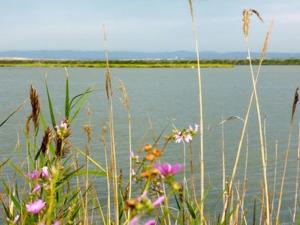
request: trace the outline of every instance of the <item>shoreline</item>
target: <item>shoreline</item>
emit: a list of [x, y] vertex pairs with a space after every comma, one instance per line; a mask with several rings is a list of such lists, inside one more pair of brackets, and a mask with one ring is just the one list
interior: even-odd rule
[[[52, 67], [56, 68], [63, 67], [94, 68], [106, 68], [106, 63], [102, 60], [30, 60], [26, 60], [7, 59], [3, 60], [0, 60], [0, 67]], [[193, 60], [110, 60], [110, 67], [113, 68], [197, 68], [197, 63]], [[201, 68], [232, 68], [238, 65], [247, 65], [249, 60], [201, 60]], [[286, 59], [284, 60], [265, 60], [263, 65], [300, 65], [300, 59]], [[259, 59], [255, 59], [251, 62], [255, 65], [259, 64]]]

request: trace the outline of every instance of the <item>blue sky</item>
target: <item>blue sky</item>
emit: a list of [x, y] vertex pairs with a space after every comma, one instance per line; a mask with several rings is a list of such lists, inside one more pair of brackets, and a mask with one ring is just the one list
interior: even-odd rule
[[[191, 30], [191, 22], [187, 0], [50, 0], [46, 1], [36, 0], [1, 0], [0, 7], [0, 51], [10, 50], [103, 50], [102, 31], [102, 24], [106, 24], [108, 36], [108, 46], [111, 51], [160, 51], [193, 50], [193, 38]], [[270, 21], [274, 19], [274, 27], [270, 43], [270, 51], [291, 52], [300, 52], [300, 0], [293, 0], [194, 0], [199, 34], [200, 50], [210, 50], [222, 52], [235, 51], [243, 51], [245, 47], [241, 31], [242, 10], [249, 7], [257, 9], [265, 20], [263, 24], [253, 17], [251, 23], [251, 45], [254, 50], [259, 50]]]

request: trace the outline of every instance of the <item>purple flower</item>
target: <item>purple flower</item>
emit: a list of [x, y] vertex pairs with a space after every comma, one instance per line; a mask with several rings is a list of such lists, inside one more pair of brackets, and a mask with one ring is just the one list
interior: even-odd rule
[[129, 222], [129, 225], [137, 225], [138, 224], [138, 220], [139, 220], [137, 216], [133, 217]]
[[165, 200], [165, 196], [161, 196], [157, 198], [152, 204], [152, 205], [154, 208], [160, 206], [163, 202]]
[[43, 167], [42, 169], [41, 176], [46, 179], [49, 179], [49, 174], [48, 167]]
[[33, 170], [32, 172], [27, 174], [27, 176], [28, 176], [30, 180], [35, 180], [39, 178], [41, 174], [41, 172], [37, 170]]
[[32, 192], [33, 193], [35, 193], [39, 191], [42, 187], [40, 184], [36, 184], [33, 189]]
[[39, 213], [44, 207], [45, 209], [46, 204], [43, 200], [39, 199], [38, 200], [31, 202], [33, 203], [26, 204], [26, 208], [27, 212], [31, 213], [35, 215]]
[[144, 225], [156, 225], [156, 221], [153, 219], [151, 219], [147, 221]]
[[164, 176], [164, 177], [171, 176], [176, 174], [182, 170], [184, 166], [178, 163], [177, 163], [173, 165], [172, 165], [169, 163], [163, 163], [155, 165], [155, 168], [159, 170], [160, 174]]

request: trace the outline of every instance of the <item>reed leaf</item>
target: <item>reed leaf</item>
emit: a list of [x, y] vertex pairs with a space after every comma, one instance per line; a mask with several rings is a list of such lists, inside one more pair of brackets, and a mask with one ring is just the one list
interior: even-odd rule
[[0, 123], [0, 127], [2, 127], [13, 115], [22, 109], [25, 104], [27, 100], [26, 100], [22, 103], [14, 110]]
[[47, 81], [45, 78], [45, 83], [47, 96], [48, 102], [49, 110], [51, 121], [53, 127], [54, 129], [56, 125], [56, 121], [54, 113], [53, 106], [51, 99], [51, 97], [49, 92], [48, 83], [47, 85]]
[[297, 107], [297, 104], [299, 100], [299, 87], [297, 87], [294, 95], [292, 107], [291, 122], [292, 123], [294, 119], [294, 115]]
[[70, 112], [70, 107], [69, 92], [69, 77], [68, 72], [66, 67], [65, 69], [66, 73], [66, 77], [65, 92], [65, 117], [68, 121], [69, 118]]

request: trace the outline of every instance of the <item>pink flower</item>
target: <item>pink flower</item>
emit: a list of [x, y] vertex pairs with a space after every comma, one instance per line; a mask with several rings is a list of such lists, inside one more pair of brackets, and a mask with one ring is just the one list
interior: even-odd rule
[[190, 143], [188, 142], [192, 141], [192, 135], [188, 134], [184, 136], [184, 138], [185, 142]]
[[16, 224], [18, 221], [20, 217], [19, 213], [18, 215], [16, 215], [14, 219], [13, 224]]
[[29, 179], [34, 180], [38, 179], [40, 177], [41, 173], [41, 172], [37, 170], [33, 170], [32, 172], [27, 174], [27, 177], [28, 175]]
[[177, 163], [173, 165], [172, 165], [169, 163], [163, 163], [155, 165], [155, 168], [159, 170], [160, 174], [164, 176], [164, 177], [171, 176], [176, 174], [182, 170], [184, 166], [178, 163]]
[[181, 143], [183, 141], [183, 137], [179, 131], [178, 133], [176, 133], [174, 137], [175, 141], [175, 143]]
[[61, 222], [58, 220], [57, 220], [51, 225], [61, 225]]
[[46, 179], [49, 179], [49, 174], [48, 167], [43, 167], [42, 169], [41, 176]]
[[139, 220], [137, 216], [133, 217], [129, 222], [129, 225], [137, 225], [138, 224], [138, 220]]
[[35, 215], [39, 213], [44, 207], [45, 209], [46, 204], [43, 200], [39, 199], [38, 200], [31, 202], [33, 203], [26, 204], [26, 208], [27, 212], [31, 213]]
[[61, 128], [65, 130], [67, 129], [67, 123], [65, 122], [61, 122], [60, 127]]
[[157, 198], [152, 204], [152, 205], [154, 208], [160, 206], [163, 202], [165, 200], [165, 196], [161, 196]]
[[33, 193], [35, 193], [39, 191], [42, 187], [40, 184], [36, 184], [33, 189], [32, 192]]
[[151, 219], [147, 221], [144, 225], [156, 225], [156, 221], [153, 219]]

